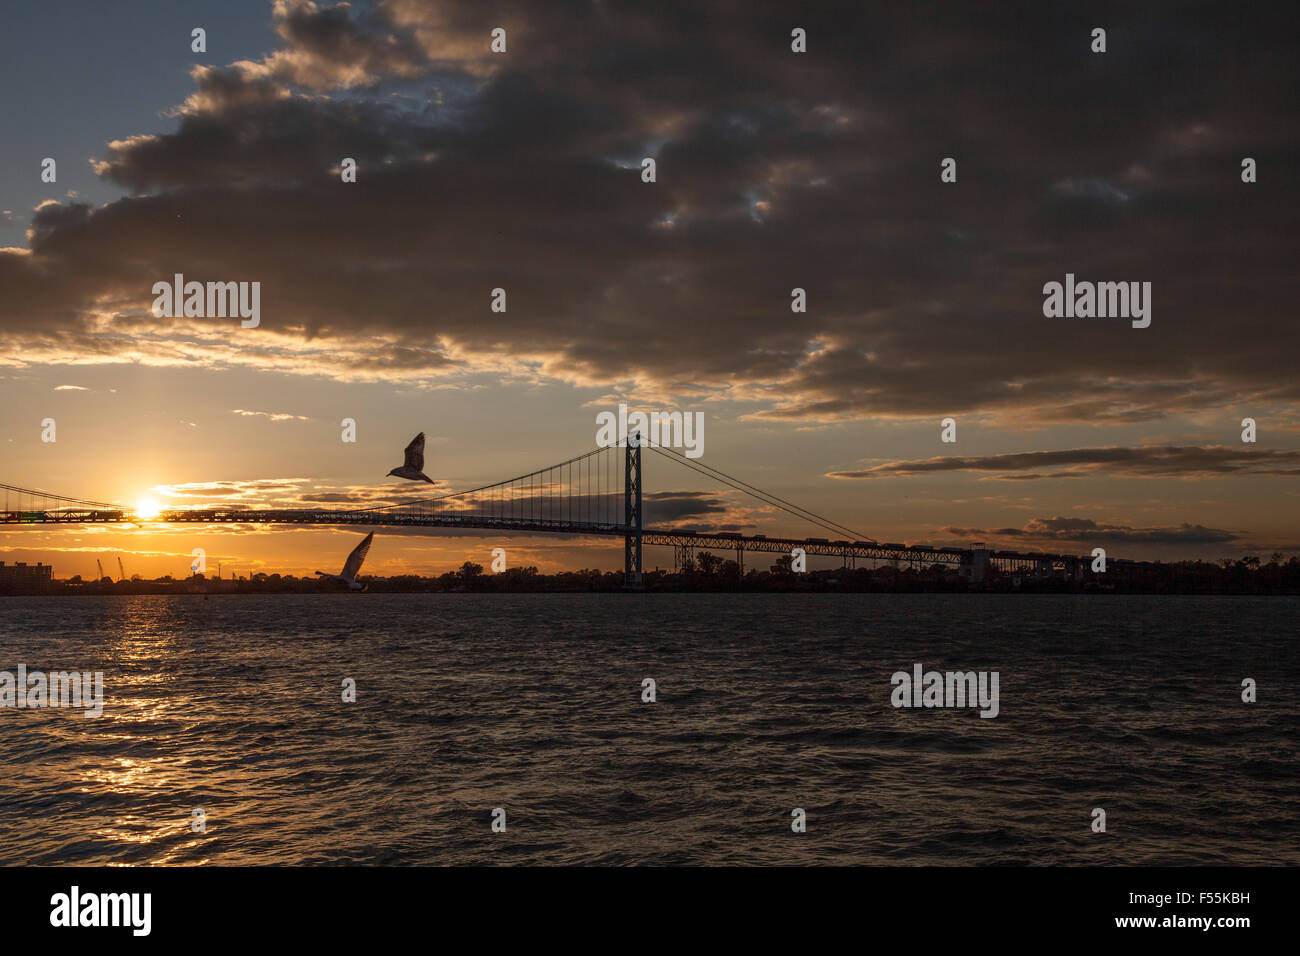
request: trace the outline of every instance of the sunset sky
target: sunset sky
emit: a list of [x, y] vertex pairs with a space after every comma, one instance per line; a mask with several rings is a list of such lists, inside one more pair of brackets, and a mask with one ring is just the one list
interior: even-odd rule
[[[1293, 31], [1258, 7], [1000, 4], [934, 18], [912, 5], [766, 3], [658, 3], [398, 1], [333, 5], [295, 0], [25, 4], [0, 35], [0, 483], [131, 505], [367, 503], [410, 487], [385, 476], [413, 434], [425, 430], [435, 490], [469, 488], [567, 459], [595, 447], [597, 412], [618, 407], [704, 412], [704, 461], [883, 541], [999, 547], [1163, 559], [1300, 553], [1300, 384], [1297, 372], [1297, 78]], [[95, 573], [95, 558], [146, 576], [185, 573], [193, 547], [239, 572], [336, 570], [359, 535], [354, 528], [127, 531], [109, 527], [0, 530], [0, 560], [54, 563], [56, 577]], [[621, 542], [378, 532], [366, 572], [437, 574], [505, 545], [512, 565], [621, 568]], [[647, 491], [680, 492], [646, 523], [774, 534], [824, 534], [659, 459], [647, 460]], [[1152, 283], [1151, 327], [1115, 318], [1045, 318], [1042, 287], [1071, 273], [1081, 280]], [[262, 319], [154, 317], [152, 286], [178, 273], [197, 281], [260, 281]], [[649, 549], [645, 566], [672, 566], [671, 552]], [[342, 418], [357, 420], [357, 443], [340, 441]], [[942, 418], [956, 419], [957, 442], [940, 442]], [[1258, 182], [1242, 183], [1242, 158], [1257, 160]], [[793, 288], [807, 289], [807, 313], [791, 312]], [[943, 158], [957, 160], [957, 182], [940, 182]], [[792, 29], [807, 30], [807, 53], [791, 52]], [[1258, 442], [1242, 442], [1242, 418], [1257, 420]], [[357, 182], [340, 180], [342, 158], [357, 160]], [[1091, 52], [1093, 28], [1107, 29], [1107, 52]], [[41, 182], [43, 158], [57, 160], [57, 182]], [[494, 27], [506, 29], [507, 52], [490, 51]], [[508, 312], [489, 309], [496, 287], [507, 290]], [[207, 52], [191, 52], [193, 28], [206, 30]], [[656, 159], [656, 182], [642, 182], [642, 158]], [[44, 418], [57, 421], [57, 442], [40, 440]]]

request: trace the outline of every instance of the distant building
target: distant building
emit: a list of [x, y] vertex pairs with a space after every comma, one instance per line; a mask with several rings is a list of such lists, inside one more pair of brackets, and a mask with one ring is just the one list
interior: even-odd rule
[[49, 588], [52, 578], [52, 567], [38, 562], [34, 567], [22, 561], [9, 566], [0, 560], [0, 590], [44, 591]]

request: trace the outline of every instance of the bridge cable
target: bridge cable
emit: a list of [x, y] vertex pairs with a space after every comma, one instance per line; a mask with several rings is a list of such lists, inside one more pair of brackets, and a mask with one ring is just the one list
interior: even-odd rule
[[599, 448], [556, 465], [548, 466], [527, 474], [462, 491], [388, 505], [341, 510], [341, 513], [351, 513], [389, 510], [444, 500], [450, 498], [459, 497], [499, 488], [506, 485], [512, 485], [517, 482], [522, 486], [522, 482], [564, 464], [575, 463], [599, 454], [607, 449]]
[[28, 495], [32, 497], [49, 499], [59, 502], [66, 502], [72, 504], [91, 506], [97, 509], [103, 509], [119, 511], [123, 509], [121, 505], [83, 499], [62, 495], [0, 483], [0, 489]]
[[689, 459], [676, 450], [653, 444], [646, 446], [666, 457], [673, 456], [670, 460], [674, 460], [700, 473], [729, 485], [735, 489], [759, 498], [768, 504], [774, 504], [780, 509], [838, 534], [848, 534], [858, 540], [868, 540], [867, 536], [804, 508], [701, 462]]

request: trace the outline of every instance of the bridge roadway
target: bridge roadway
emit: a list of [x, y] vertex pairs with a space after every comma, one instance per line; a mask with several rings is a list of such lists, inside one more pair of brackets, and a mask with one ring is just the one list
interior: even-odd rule
[[[0, 524], [57, 524], [110, 523], [145, 525], [156, 524], [296, 524], [325, 526], [398, 527], [432, 527], [624, 537], [629, 528], [617, 523], [585, 523], [534, 517], [514, 518], [444, 512], [433, 514], [396, 510], [278, 509], [195, 509], [162, 511], [155, 517], [142, 517], [130, 510], [63, 508], [44, 511], [0, 511]], [[896, 543], [777, 537], [720, 532], [642, 528], [643, 543], [691, 550], [786, 553], [800, 547], [809, 555], [905, 562], [911, 564], [969, 566], [978, 553], [1000, 570], [1032, 569], [1064, 571], [1073, 576], [1088, 565], [1091, 558], [1069, 555], [933, 547]]]

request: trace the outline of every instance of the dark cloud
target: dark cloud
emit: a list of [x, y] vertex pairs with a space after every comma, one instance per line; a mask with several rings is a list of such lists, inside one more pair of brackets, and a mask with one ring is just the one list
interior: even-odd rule
[[265, 63], [270, 74], [284, 81], [321, 89], [359, 85], [371, 86], [383, 78], [416, 76], [432, 66], [414, 31], [395, 22], [389, 5], [365, 8], [345, 3], [321, 6], [309, 0], [276, 0], [273, 6], [274, 29], [284, 46]]
[[[1219, 477], [1237, 474], [1286, 476], [1300, 476], [1300, 451], [1280, 451], [1244, 445], [1238, 448], [1223, 446], [1158, 446], [1087, 448], [980, 456], [952, 456], [886, 462], [863, 469], [830, 472], [827, 477], [847, 479], [890, 477], [960, 471], [1021, 471], [1032, 473], [998, 475], [996, 480], [1025, 480], [1081, 477], [1091, 474], [1126, 475], [1145, 477]], [[1034, 469], [1058, 467], [1071, 466], [1066, 472], [1034, 473]]]
[[[397, 506], [425, 501], [430, 497], [428, 491], [421, 493], [405, 493], [395, 492], [391, 489], [355, 489], [347, 491], [325, 492], [314, 492], [301, 495], [298, 500], [306, 504], [355, 504], [362, 507]], [[441, 493], [449, 490], [444, 482], [436, 482], [429, 490]]]
[[1035, 541], [1060, 541], [1086, 543], [1104, 543], [1156, 545], [1184, 545], [1191, 546], [1227, 543], [1239, 540], [1241, 536], [1235, 532], [1186, 523], [1173, 527], [1140, 528], [1126, 525], [1099, 523], [1090, 518], [1057, 517], [1033, 519], [1022, 528], [977, 529], [950, 526], [939, 529], [942, 533], [965, 539], [977, 538], [1024, 539]]
[[671, 526], [690, 519], [714, 518], [728, 513], [729, 509], [725, 501], [707, 492], [691, 491], [673, 491], [644, 494], [644, 522], [646, 526], [660, 527]]
[[[160, 495], [179, 500], [185, 508], [204, 507], [211, 502], [222, 508], [232, 507], [231, 498], [243, 502], [237, 507], [258, 508], [300, 507], [304, 504], [355, 504], [361, 507], [393, 506], [421, 502], [449, 490], [445, 482], [439, 481], [412, 491], [404, 490], [397, 486], [351, 486], [326, 490], [315, 479], [297, 478], [243, 480], [223, 480], [155, 486], [152, 490]], [[303, 490], [309, 484], [314, 490]]]
[[[137, 195], [104, 206], [46, 205], [34, 215], [30, 253], [0, 252], [2, 358], [256, 365], [345, 378], [425, 379], [517, 366], [568, 381], [669, 391], [684, 381], [758, 404], [756, 419], [806, 421], [982, 412], [1026, 422], [1131, 423], [1236, 403], [1278, 405], [1299, 400], [1292, 312], [1300, 287], [1294, 264], [1297, 63], [1271, 11], [1149, 6], [1086, 11], [1033, 3], [951, 8], [938, 17], [907, 5], [881, 10], [845, 2], [795, 10], [774, 0], [642, 5], [388, 2], [362, 7], [277, 3], [273, 21], [281, 47], [266, 59], [195, 70], [196, 93], [178, 108], [175, 132], [112, 142], [96, 169]], [[200, 280], [261, 280], [263, 321], [254, 332], [217, 319], [163, 324], [147, 315], [152, 283], [178, 272]], [[1086, 279], [1153, 282], [1153, 325], [1142, 331], [1116, 320], [1044, 319], [1041, 286], [1069, 272]], [[1090, 27], [1106, 21], [1110, 52], [1088, 52]], [[334, 171], [345, 156], [359, 160], [359, 182], [343, 185]], [[1239, 161], [1247, 154], [1260, 160], [1259, 183], [1240, 183]], [[489, 30], [508, 28], [508, 54], [488, 52]], [[789, 28], [808, 29], [809, 53], [790, 53]], [[958, 159], [958, 183], [939, 183], [939, 160]], [[790, 289], [808, 289], [809, 313], [790, 313]], [[637, 163], [655, 155], [659, 181], [642, 184]], [[510, 311], [489, 313], [489, 293], [505, 287]]]
[[[277, 495], [293, 495], [310, 479], [294, 478], [285, 479], [223, 480], [154, 486], [152, 490], [172, 498], [224, 499], [231, 498], [255, 498], [270, 494]], [[228, 507], [223, 501], [221, 507]]]

